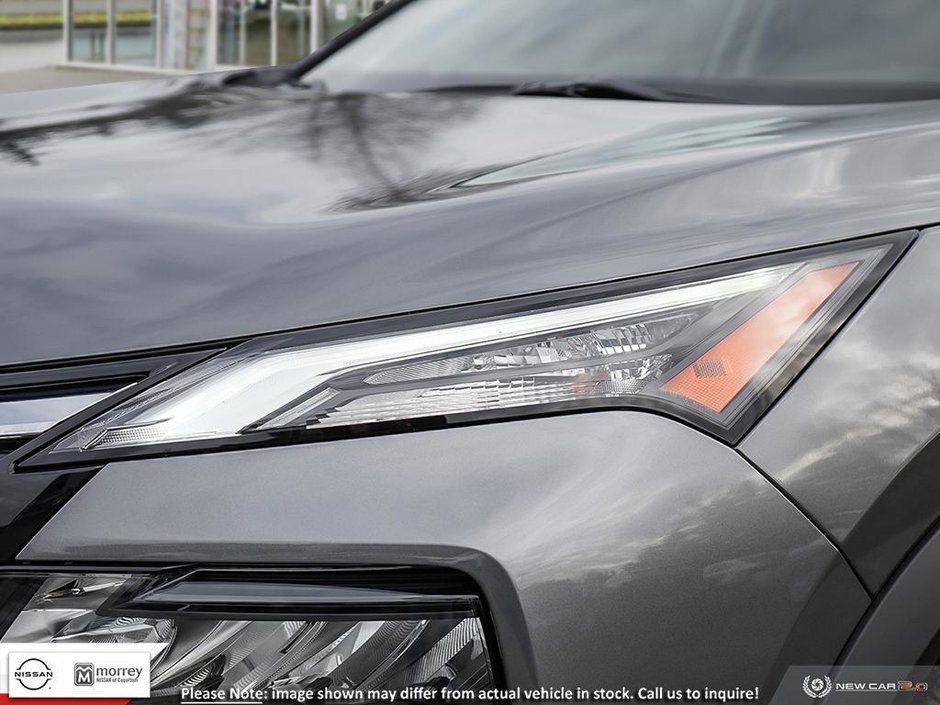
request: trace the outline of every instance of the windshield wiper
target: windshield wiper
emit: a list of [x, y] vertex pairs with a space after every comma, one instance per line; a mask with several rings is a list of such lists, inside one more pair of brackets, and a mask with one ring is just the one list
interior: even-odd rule
[[666, 102], [730, 102], [724, 99], [681, 91], [662, 90], [639, 82], [623, 81], [576, 80], [564, 82], [527, 82], [516, 87], [510, 92], [514, 95], [609, 99]]

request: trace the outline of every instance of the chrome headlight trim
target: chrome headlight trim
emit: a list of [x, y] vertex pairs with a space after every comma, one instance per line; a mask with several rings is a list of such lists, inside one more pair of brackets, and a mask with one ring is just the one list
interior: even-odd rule
[[[913, 232], [873, 237], [668, 274], [456, 308], [252, 339], [158, 384], [139, 385], [105, 413], [78, 414], [63, 433], [64, 424], [29, 446], [17, 465], [22, 470], [83, 465], [117, 459], [255, 447], [416, 430], [512, 418], [604, 409], [644, 409], [680, 418], [725, 441], [736, 442], [866, 298], [911, 243]], [[419, 384], [421, 364], [496, 353], [516, 355], [524, 345], [558, 357], [558, 351], [547, 349], [561, 340], [570, 359], [573, 337], [583, 347], [586, 336], [604, 326], [626, 325], [694, 310], [694, 322], [660, 340], [650, 339], [643, 355], [669, 354], [669, 361], [647, 388], [626, 393], [582, 394], [557, 394], [543, 403], [512, 403], [485, 408], [441, 407], [439, 412], [375, 417], [375, 409], [335, 422], [352, 401]], [[767, 370], [753, 376], [723, 408], [709, 408], [693, 396], [672, 393], [666, 384], [726, 337], [805, 275], [847, 267], [843, 275], [767, 363]], [[451, 384], [433, 387], [449, 395], [467, 380], [499, 381], [507, 368], [479, 370], [471, 365], [469, 371], [449, 369]], [[567, 366], [578, 375], [610, 364], [602, 354]], [[539, 360], [535, 371], [559, 377], [566, 373], [564, 360]], [[205, 405], [215, 403], [219, 415], [206, 422]], [[630, 363], [630, 351], [620, 351], [616, 361]], [[617, 377], [633, 384], [628, 372]], [[192, 392], [186, 398], [176, 396], [180, 390]], [[300, 375], [282, 372], [304, 368]]]

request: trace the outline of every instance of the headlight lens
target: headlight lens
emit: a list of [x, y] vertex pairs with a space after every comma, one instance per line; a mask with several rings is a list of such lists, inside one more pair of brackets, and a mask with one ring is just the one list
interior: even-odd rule
[[5, 579], [24, 594], [0, 645], [27, 644], [30, 651], [88, 652], [92, 644], [103, 653], [129, 647], [150, 653], [150, 697], [177, 699], [183, 688], [221, 693], [246, 690], [314, 693], [320, 690], [396, 690], [418, 686], [455, 690], [475, 690], [495, 685], [477, 598], [465, 595], [431, 596], [392, 590], [247, 580], [243, 577], [206, 580], [184, 578], [154, 587], [154, 577], [127, 575], [62, 575]]
[[896, 257], [903, 244], [896, 239], [876, 238], [853, 248], [832, 248], [729, 268], [718, 274], [664, 286], [660, 280], [625, 294], [573, 299], [568, 303], [474, 320], [327, 342], [315, 332], [260, 338], [228, 351], [137, 394], [47, 447], [44, 460], [92, 458], [115, 451], [130, 453], [171, 452], [217, 443], [269, 441], [278, 433], [326, 432], [332, 429], [370, 433], [380, 424], [466, 420], [579, 408], [645, 406], [682, 416], [719, 435], [733, 435], [748, 412], [765, 407], [832, 332]]

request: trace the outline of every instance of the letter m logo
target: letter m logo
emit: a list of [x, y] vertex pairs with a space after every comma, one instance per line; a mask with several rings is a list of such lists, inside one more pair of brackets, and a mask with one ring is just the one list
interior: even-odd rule
[[86, 663], [77, 663], [74, 667], [74, 682], [75, 686], [93, 686], [95, 682], [95, 669], [94, 664]]

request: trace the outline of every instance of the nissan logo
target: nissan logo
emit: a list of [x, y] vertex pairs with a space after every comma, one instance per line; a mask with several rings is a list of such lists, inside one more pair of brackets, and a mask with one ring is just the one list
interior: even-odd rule
[[28, 690], [35, 691], [40, 690], [48, 685], [52, 677], [52, 671], [48, 665], [43, 661], [37, 658], [27, 658], [12, 674], [22, 687]]

